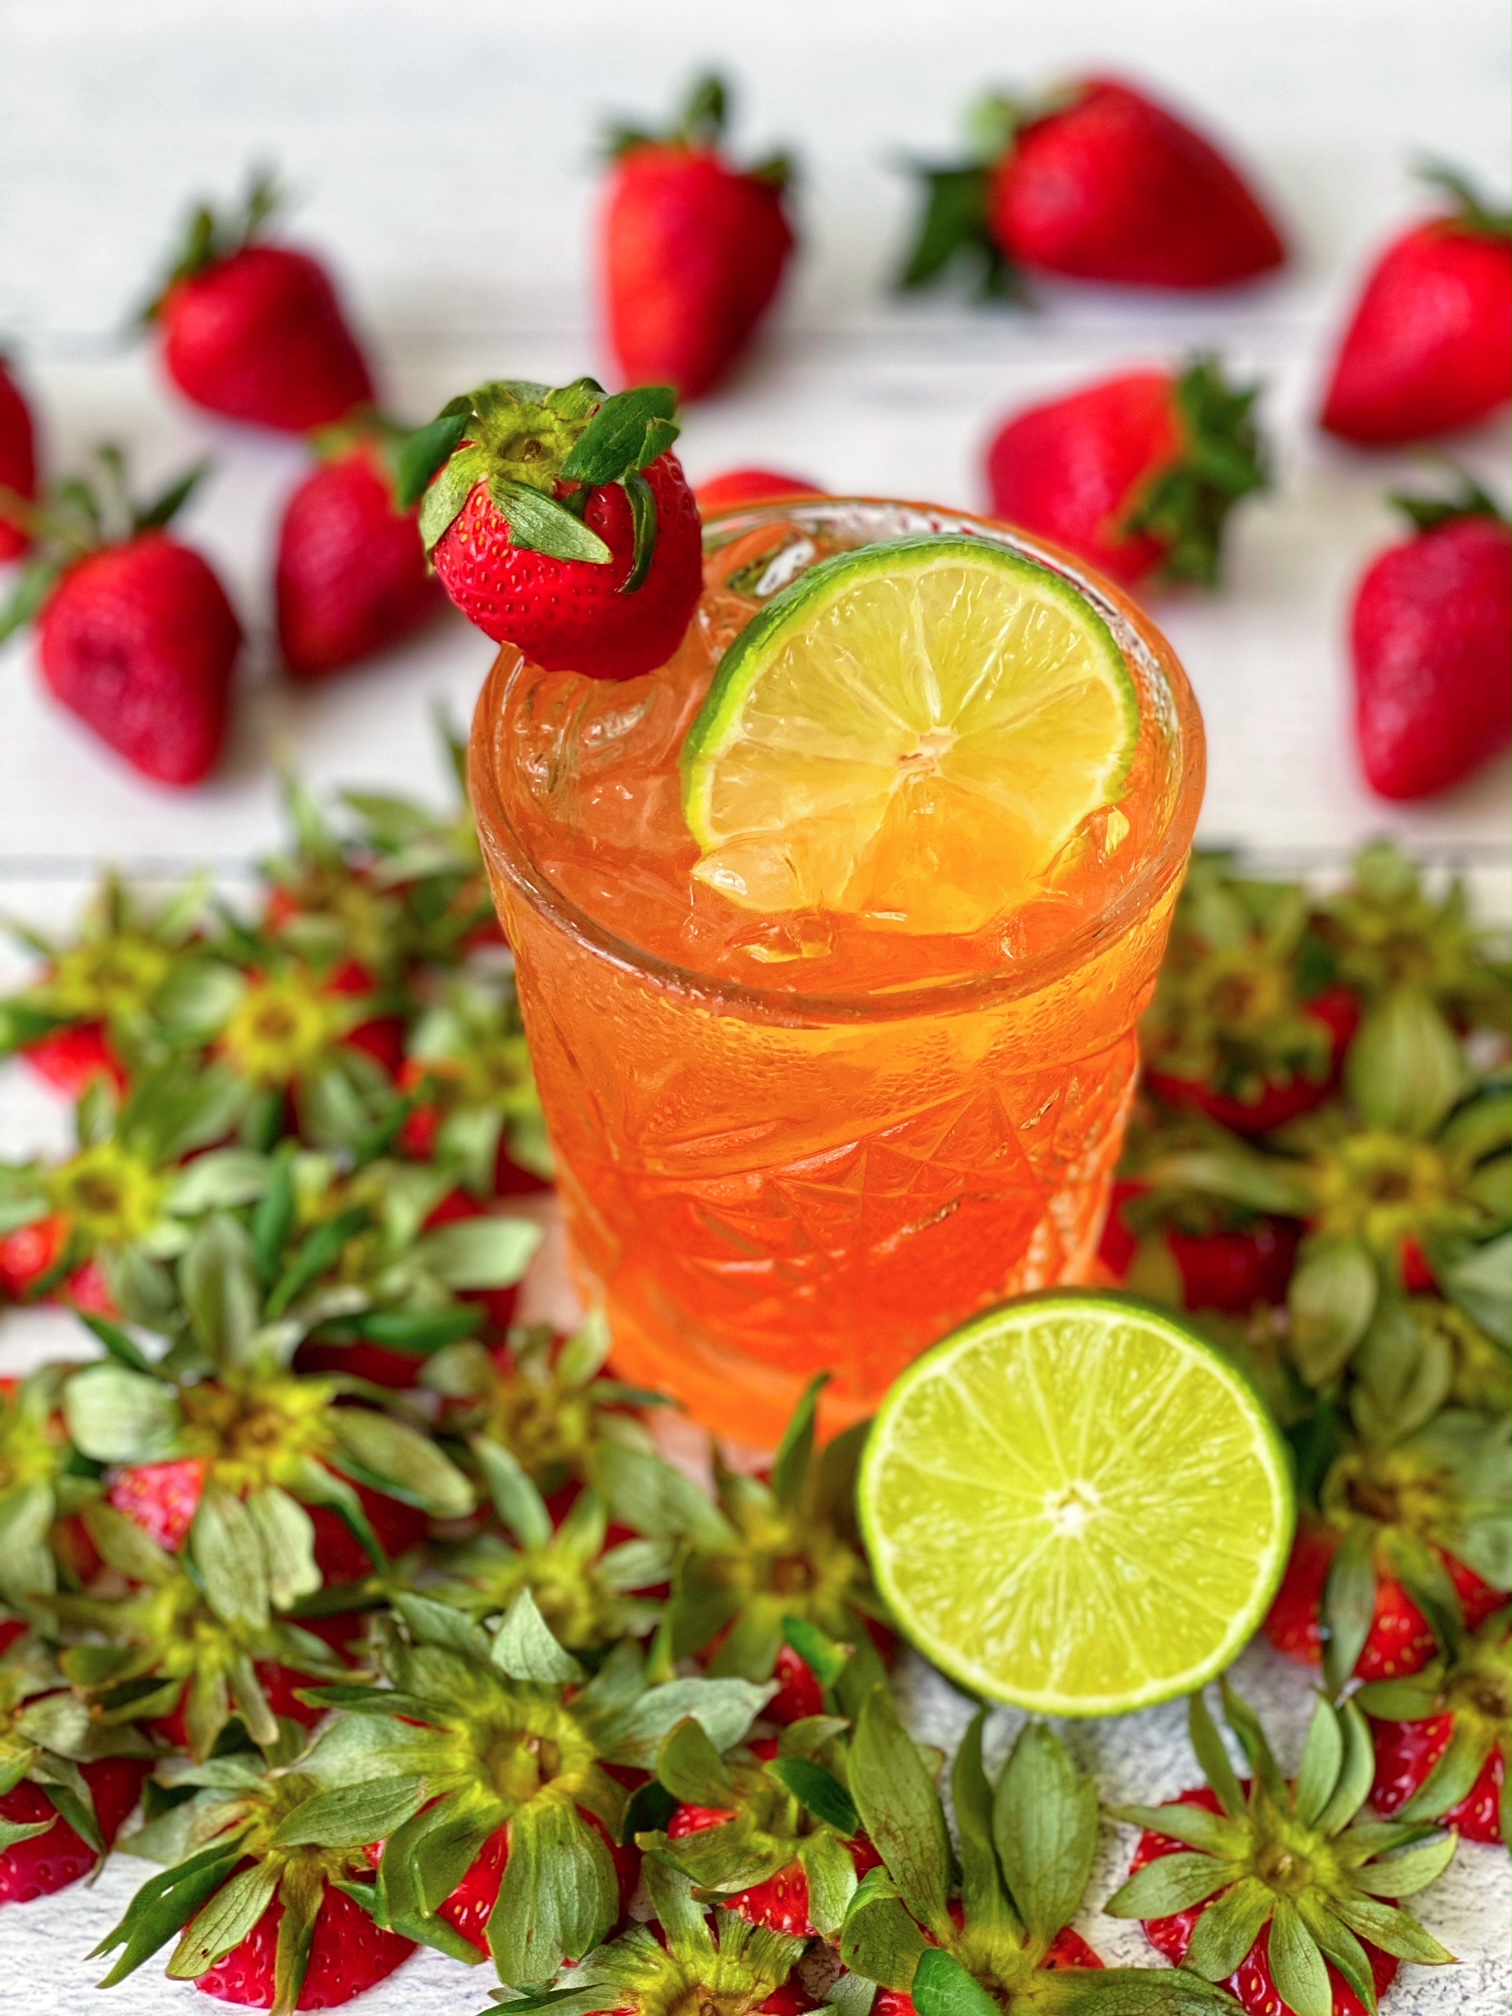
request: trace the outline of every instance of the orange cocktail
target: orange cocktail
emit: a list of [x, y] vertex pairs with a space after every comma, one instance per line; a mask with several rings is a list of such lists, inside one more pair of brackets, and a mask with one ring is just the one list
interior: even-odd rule
[[[1200, 801], [1204, 752], [1196, 704], [1169, 647], [1119, 592], [1002, 527], [921, 507], [827, 499], [727, 513], [707, 525], [705, 596], [680, 652], [658, 673], [620, 685], [543, 672], [504, 650], [478, 704], [471, 752], [474, 806], [501, 916], [517, 959], [521, 1000], [581, 1286], [607, 1308], [620, 1375], [673, 1392], [707, 1425], [749, 1444], [772, 1446], [803, 1383], [827, 1369], [832, 1424], [866, 1415], [903, 1364], [977, 1309], [1020, 1291], [1088, 1278], [1136, 1077], [1136, 1025], [1154, 984]], [[920, 932], [887, 913], [754, 909], [732, 901], [705, 875], [684, 813], [679, 758], [721, 655], [768, 598], [817, 556], [922, 530], [968, 533], [1030, 555], [1073, 580], [1111, 629], [1139, 695], [1138, 740], [1116, 801], [1091, 814], [1032, 885], [1005, 888], [1002, 912], [969, 932]]]

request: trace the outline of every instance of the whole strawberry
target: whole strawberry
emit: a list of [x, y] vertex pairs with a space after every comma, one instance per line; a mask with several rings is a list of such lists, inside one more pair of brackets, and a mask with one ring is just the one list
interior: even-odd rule
[[24, 506], [35, 501], [38, 485], [35, 431], [29, 407], [4, 358], [0, 355], [0, 564], [16, 559], [30, 548], [32, 534], [13, 509], [17, 499]]
[[1396, 1901], [1425, 1887], [1453, 1859], [1458, 1838], [1429, 1824], [1393, 1824], [1358, 1819], [1370, 1787], [1373, 1760], [1365, 1719], [1351, 1702], [1340, 1711], [1318, 1702], [1294, 1781], [1285, 1779], [1256, 1716], [1224, 1683], [1225, 1714], [1254, 1776], [1240, 1781], [1199, 1692], [1190, 1702], [1191, 1742], [1210, 1784], [1165, 1805], [1114, 1808], [1114, 1817], [1144, 1830], [1127, 1881], [1104, 1908], [1111, 1916], [1141, 1919], [1153, 1946], [1180, 1967], [1212, 1983], [1224, 1983], [1251, 2016], [1364, 2016], [1394, 1979], [1401, 1960], [1440, 1965], [1453, 1959]]
[[185, 243], [164, 286], [143, 315], [159, 329], [163, 367], [174, 384], [193, 403], [229, 418], [300, 434], [334, 424], [374, 399], [368, 364], [345, 319], [331, 279], [316, 258], [285, 245], [266, 243], [263, 234], [281, 201], [270, 179], [255, 178], [241, 213], [225, 219], [204, 206], [194, 214]]
[[1386, 446], [1436, 435], [1483, 420], [1512, 398], [1512, 214], [1488, 207], [1452, 170], [1432, 169], [1424, 177], [1453, 199], [1451, 207], [1409, 229], [1387, 246], [1368, 275], [1334, 362], [1319, 424], [1329, 432], [1361, 446]]
[[702, 588], [701, 539], [697, 507], [670, 445], [676, 437], [673, 392], [663, 385], [610, 396], [587, 378], [555, 390], [523, 381], [498, 381], [450, 401], [437, 420], [410, 438], [400, 488], [401, 507], [421, 498], [420, 532], [444, 586], [465, 615], [495, 641], [512, 644], [545, 670], [572, 670], [593, 677], [628, 680], [667, 661], [681, 641]]
[[1238, 498], [1266, 487], [1264, 448], [1250, 413], [1259, 388], [1231, 388], [1213, 359], [1195, 359], [1181, 374], [1148, 369], [1114, 377], [1016, 415], [993, 438], [986, 457], [992, 514], [1054, 541], [1130, 587], [1151, 579], [1213, 583], [1217, 578], [1225, 518]]
[[439, 588], [428, 568], [414, 509], [399, 510], [381, 436], [368, 433], [346, 438], [299, 484], [288, 499], [279, 530], [275, 576], [277, 632], [284, 666], [299, 681], [317, 680], [387, 648], [419, 627], [441, 604]]
[[196, 469], [144, 508], [129, 503], [120, 454], [102, 449], [100, 495], [78, 480], [63, 487], [36, 518], [43, 535], [9, 608], [0, 617], [0, 637], [35, 619], [41, 676], [55, 697], [139, 772], [157, 782], [181, 787], [198, 783], [216, 766], [225, 739], [242, 633], [237, 617], [216, 574], [201, 554], [170, 537], [165, 529], [204, 471]]
[[1367, 781], [1381, 797], [1407, 801], [1450, 788], [1506, 747], [1512, 728], [1512, 696], [1506, 672], [1512, 649], [1512, 526], [1480, 487], [1467, 482], [1459, 496], [1448, 501], [1394, 497], [1418, 529], [1414, 537], [1377, 555], [1359, 583], [1351, 619], [1357, 741]]
[[1125, 285], [1186, 291], [1219, 287], [1250, 279], [1283, 263], [1286, 249], [1274, 223], [1243, 179], [1212, 143], [1142, 91], [1118, 80], [1088, 77], [1047, 94], [1038, 104], [991, 98], [972, 117], [973, 158], [946, 167], [924, 168], [926, 203], [918, 236], [899, 280], [904, 289], [929, 285], [960, 258], [979, 266], [983, 294], [1017, 292], [1016, 268]]
[[791, 165], [779, 156], [747, 171], [733, 168], [720, 150], [726, 119], [726, 91], [719, 78], [699, 81], [676, 128], [666, 135], [621, 128], [611, 136], [613, 171], [606, 194], [600, 230], [603, 293], [612, 347], [623, 376], [632, 384], [671, 382], [684, 400], [699, 397], [720, 382], [748, 347], [779, 286], [795, 241], [783, 203]]

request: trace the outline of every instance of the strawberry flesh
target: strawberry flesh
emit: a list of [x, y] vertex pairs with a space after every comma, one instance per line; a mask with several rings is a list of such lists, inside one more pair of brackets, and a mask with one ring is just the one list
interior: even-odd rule
[[[1377, 1810], [1389, 1817], [1416, 1794], [1449, 1745], [1456, 1717], [1448, 1713], [1415, 1721], [1392, 1721], [1370, 1718], [1375, 1747], [1376, 1771], [1370, 1799]], [[1501, 1817], [1507, 1772], [1507, 1752], [1499, 1746], [1491, 1750], [1467, 1795], [1443, 1813], [1440, 1825], [1456, 1828], [1464, 1839], [1492, 1844], [1503, 1842]]]
[[[31, 412], [4, 359], [0, 357], [0, 486], [29, 503], [35, 500], [39, 488], [35, 433]], [[5, 515], [4, 506], [0, 501], [0, 565], [17, 559], [27, 552], [32, 542], [27, 529]]]
[[[296, 2006], [300, 2010], [320, 2010], [342, 2006], [386, 1978], [415, 1950], [414, 1942], [376, 1926], [363, 1907], [338, 1889], [328, 1886], [315, 1919], [308, 1968]], [[275, 1897], [249, 1935], [194, 1983], [201, 1992], [233, 2004], [266, 2008], [274, 2002], [278, 1930], [283, 1916], [283, 1904]]]
[[[28, 1825], [51, 1820], [49, 1830], [0, 1850], [0, 1903], [32, 1901], [65, 1888], [89, 1875], [96, 1863], [95, 1851], [55, 1810], [39, 1786], [26, 1778], [0, 1797], [0, 1822]], [[90, 1790], [101, 1835], [109, 1847], [136, 1803], [150, 1765], [144, 1760], [113, 1758], [83, 1764], [79, 1768]]]

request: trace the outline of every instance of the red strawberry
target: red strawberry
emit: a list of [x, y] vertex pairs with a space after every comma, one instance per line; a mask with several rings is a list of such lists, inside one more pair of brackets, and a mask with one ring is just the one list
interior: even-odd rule
[[1198, 359], [1180, 375], [1153, 369], [1115, 377], [1017, 415], [998, 431], [988, 451], [987, 468], [993, 514], [1053, 541], [1130, 587], [1152, 577], [1211, 583], [1217, 578], [1224, 519], [1235, 500], [1266, 485], [1262, 444], [1249, 414], [1258, 389], [1231, 390], [1213, 361]]
[[[1225, 1128], [1250, 1137], [1265, 1134], [1324, 1105], [1337, 1084], [1345, 1053], [1362, 1019], [1359, 999], [1346, 987], [1330, 986], [1314, 997], [1289, 1004], [1303, 1020], [1321, 1025], [1328, 1035], [1326, 1069], [1319, 1075], [1303, 1070], [1265, 1078], [1254, 1095], [1243, 1097], [1227, 1094], [1203, 1082], [1154, 1068], [1146, 1072], [1146, 1082], [1169, 1106], [1201, 1112]], [[1272, 1018], [1272, 1034], [1282, 1034], [1279, 1015]]]
[[1416, 799], [1455, 785], [1505, 748], [1512, 733], [1512, 697], [1505, 671], [1512, 651], [1512, 529], [1490, 497], [1469, 483], [1460, 498], [1447, 503], [1397, 498], [1418, 528], [1416, 536], [1377, 555], [1359, 584], [1352, 615], [1351, 643], [1356, 693], [1356, 734], [1366, 779], [1378, 794], [1389, 799]]
[[183, 1545], [195, 1518], [205, 1486], [207, 1465], [199, 1458], [186, 1458], [135, 1466], [120, 1471], [113, 1476], [107, 1489], [107, 1500], [165, 1550], [176, 1554]]
[[783, 1725], [826, 1712], [823, 1684], [818, 1675], [793, 1647], [784, 1642], [778, 1650], [773, 1676], [777, 1683], [777, 1691], [766, 1704], [762, 1714], [769, 1720]]
[[1450, 1650], [1413, 1678], [1365, 1686], [1355, 1699], [1370, 1721], [1377, 1759], [1372, 1799], [1378, 1811], [1415, 1821], [1432, 1820], [1457, 1828], [1464, 1838], [1494, 1843], [1507, 1840], [1505, 1797], [1509, 1749], [1509, 1611], [1501, 1607], [1472, 1634], [1450, 1633]]
[[298, 434], [331, 425], [373, 400], [373, 386], [367, 364], [349, 328], [329, 276], [313, 257], [285, 246], [262, 242], [262, 231], [279, 202], [266, 178], [253, 183], [242, 215], [227, 221], [204, 207], [196, 212], [185, 248], [146, 318], [160, 326], [164, 369], [183, 394], [195, 404], [235, 419]]
[[1285, 248], [1272, 220], [1240, 176], [1209, 141], [1142, 92], [1112, 79], [1084, 79], [1048, 96], [1040, 109], [992, 99], [972, 121], [979, 141], [974, 161], [924, 170], [929, 194], [920, 233], [900, 282], [905, 288], [927, 285], [963, 253], [982, 263], [984, 293], [1010, 290], [1014, 265], [1061, 275], [1133, 286], [1191, 290], [1223, 286], [1254, 277], [1284, 262]]
[[[481, 1953], [488, 1956], [487, 1922], [497, 1900], [509, 1857], [509, 1827], [507, 1823], [496, 1830], [475, 1857], [462, 1881], [438, 1908], [437, 1914]], [[637, 1885], [642, 1860], [638, 1848], [615, 1842], [599, 1816], [579, 1806], [580, 1817], [606, 1842], [619, 1884], [621, 1914], [626, 1913]]]
[[329, 1818], [331, 1795], [307, 1776], [285, 1769], [216, 1796], [207, 1788], [198, 1793], [189, 1836], [190, 1858], [142, 1887], [99, 1950], [123, 1949], [104, 1985], [115, 1985], [170, 1939], [178, 1938], [169, 1973], [224, 2001], [288, 2012], [335, 2008], [363, 1994], [394, 1971], [414, 1950], [414, 1941], [386, 1929], [341, 1885], [371, 1884], [371, 1850], [351, 1844], [350, 1818], [339, 1829], [342, 1845], [329, 1846], [330, 1826], [292, 1827], [294, 1842], [288, 1845], [278, 1831], [312, 1800], [319, 1799]]
[[215, 574], [200, 555], [154, 530], [80, 560], [66, 572], [42, 609], [39, 624], [40, 669], [54, 696], [143, 774], [161, 783], [182, 786], [198, 783], [216, 766], [225, 737], [232, 674], [241, 643], [240, 625]]
[[424, 494], [419, 524], [441, 580], [463, 613], [495, 641], [511, 643], [543, 668], [617, 679], [633, 678], [666, 662], [681, 642], [702, 587], [701, 539], [697, 508], [670, 445], [676, 435], [673, 393], [664, 385], [606, 397], [593, 380], [554, 390], [517, 382], [490, 384], [450, 402], [438, 420], [412, 437], [406, 456], [401, 502]]
[[683, 399], [697, 398], [720, 382], [749, 345], [779, 286], [795, 240], [783, 203], [791, 166], [780, 156], [751, 170], [734, 169], [721, 153], [727, 94], [718, 78], [705, 78], [694, 88], [676, 131], [660, 136], [623, 128], [612, 137], [613, 167], [601, 223], [604, 297], [612, 346], [624, 378], [632, 384], [671, 383]]
[[[1291, 2006], [1283, 2001], [1277, 1990], [1270, 1965], [1270, 1923], [1260, 1929], [1251, 1950], [1226, 1983], [1243, 2008], [1254, 2016], [1292, 2016]], [[1201, 1905], [1145, 1922], [1144, 1930], [1157, 1951], [1179, 1966], [1189, 1948], [1194, 1931], [1208, 1906]], [[1185, 1852], [1183, 1842], [1148, 1830], [1141, 1837], [1131, 1863], [1131, 1877], [1150, 1864], [1170, 1854]], [[1352, 1990], [1332, 1965], [1327, 1966], [1333, 2016], [1371, 2016], [1366, 2002]], [[1376, 1997], [1382, 1996], [1394, 1980], [1400, 1963], [1380, 1949], [1364, 1941]], [[1205, 1787], [1181, 1793], [1175, 1804], [1196, 1807], [1215, 1814], [1221, 1811], [1217, 1798]]]
[[[59, 1814], [39, 1785], [27, 1778], [0, 1796], [0, 1823], [8, 1825], [45, 1825], [45, 1830], [0, 1850], [0, 1903], [27, 1902], [55, 1893], [87, 1877], [97, 1864], [97, 1853]], [[137, 1801], [150, 1764], [135, 1758], [112, 1757], [77, 1766], [90, 1790], [101, 1835], [109, 1848]]]
[[55, 1213], [0, 1235], [0, 1297], [21, 1303], [33, 1299], [58, 1268], [68, 1245], [70, 1223], [60, 1214]]
[[1412, 441], [1469, 425], [1490, 416], [1512, 395], [1512, 216], [1488, 209], [1456, 174], [1436, 169], [1426, 177], [1454, 198], [1453, 208], [1406, 231], [1386, 248], [1368, 275], [1335, 361], [1320, 421], [1325, 429], [1358, 445], [1379, 446]]
[[695, 497], [701, 511], [705, 513], [773, 500], [824, 495], [823, 491], [810, 479], [759, 468], [737, 468], [708, 479], [696, 488]]
[[[1066, 1927], [1057, 1934], [1039, 1964], [1038, 1971], [1059, 1971], [1069, 1968], [1102, 1970], [1106, 1964], [1074, 1928]], [[872, 2016], [918, 2016], [912, 1995], [903, 1990], [880, 1988], [871, 2003]], [[953, 1902], [950, 1907], [953, 1919], [958, 1914], [959, 1906]]]
[[1284, 1304], [1301, 1237], [1301, 1226], [1287, 1220], [1265, 1219], [1243, 1230], [1220, 1230], [1203, 1235], [1187, 1234], [1172, 1226], [1165, 1237], [1181, 1277], [1183, 1306], [1192, 1311], [1208, 1309], [1243, 1314], [1259, 1303]]
[[109, 1082], [118, 1092], [125, 1089], [127, 1073], [111, 1041], [105, 1025], [97, 1020], [61, 1026], [25, 1047], [24, 1055], [29, 1066], [43, 1081], [74, 1103], [97, 1080]]
[[[1338, 1529], [1314, 1519], [1302, 1519], [1288, 1565], [1263, 1627], [1268, 1640], [1286, 1655], [1312, 1665], [1322, 1664], [1324, 1641], [1322, 1614], [1329, 1573], [1342, 1540]], [[1432, 1659], [1437, 1649], [1432, 1627], [1423, 1610], [1393, 1575], [1377, 1567], [1374, 1611], [1370, 1629], [1352, 1670], [1362, 1681], [1386, 1680], [1417, 1673]], [[1506, 1599], [1470, 1567], [1439, 1549], [1435, 1549], [1454, 1585], [1469, 1629], [1476, 1630]]]
[[369, 438], [350, 443], [306, 477], [288, 499], [280, 528], [276, 565], [276, 609], [280, 649], [287, 671], [298, 680], [315, 680], [383, 650], [418, 628], [440, 605], [440, 589], [428, 570], [414, 511], [400, 512], [379, 443]]
[[0, 564], [19, 558], [31, 547], [31, 531], [7, 513], [7, 505], [16, 499], [28, 505], [37, 497], [38, 477], [34, 424], [27, 404], [4, 359], [0, 356]]
[[204, 558], [163, 531], [204, 473], [196, 468], [144, 508], [131, 504], [119, 451], [101, 448], [98, 494], [80, 480], [62, 486], [36, 515], [41, 537], [8, 610], [0, 614], [0, 638], [35, 617], [41, 674], [54, 696], [138, 770], [158, 782], [182, 786], [198, 782], [215, 766], [226, 734], [233, 674], [241, 643], [241, 629], [220, 582]]
[[[307, 1970], [294, 2009], [312, 2011], [340, 2007], [387, 1978], [414, 1950], [414, 1942], [377, 1927], [366, 1910], [343, 1891], [327, 1885], [315, 1918]], [[285, 1908], [276, 1896], [250, 1933], [227, 1955], [194, 1981], [198, 1990], [228, 2003], [268, 2008], [275, 2002], [278, 1935]]]
[[1189, 1701], [1192, 1747], [1207, 1769], [1211, 1784], [1163, 1805], [1114, 1807], [1112, 1817], [1142, 1830], [1128, 1880], [1104, 1908], [1113, 1917], [1140, 1920], [1155, 1949], [1192, 1973], [1227, 1988], [1253, 2016], [1292, 2016], [1298, 2007], [1335, 2016], [1367, 2016], [1398, 1971], [1397, 1952], [1424, 1964], [1446, 1964], [1452, 1958], [1397, 1901], [1424, 1887], [1452, 1860], [1458, 1844], [1454, 1835], [1362, 1816], [1367, 1787], [1358, 1766], [1368, 1735], [1357, 1707], [1316, 1703], [1297, 1780], [1285, 1778], [1259, 1720], [1225, 1681], [1220, 1682], [1227, 1721], [1253, 1776], [1239, 1778], [1199, 1690]]

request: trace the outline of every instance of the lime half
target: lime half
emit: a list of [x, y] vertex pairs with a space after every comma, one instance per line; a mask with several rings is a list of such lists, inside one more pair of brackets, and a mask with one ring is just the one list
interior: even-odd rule
[[877, 1415], [862, 1461], [858, 1501], [875, 1577], [904, 1633], [945, 1673], [977, 1694], [1045, 1713], [1079, 1717], [1123, 1713], [1195, 1690], [1230, 1663], [1261, 1623], [1286, 1563], [1296, 1517], [1290, 1467], [1273, 1422], [1243, 1376], [1190, 1328], [1161, 1310], [1128, 1297], [1070, 1291], [1029, 1298], [991, 1311], [938, 1344], [898, 1378]]
[[915, 932], [970, 933], [985, 927], [1046, 869], [1086, 816], [1115, 800], [1128, 773], [1139, 731], [1139, 704], [1128, 668], [1105, 622], [1060, 574], [982, 539], [940, 534], [840, 553], [812, 568], [757, 615], [728, 649], [682, 751], [685, 814], [703, 855], [694, 873], [744, 907], [866, 912]]

